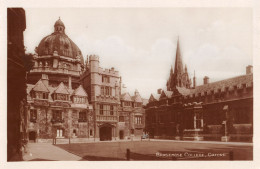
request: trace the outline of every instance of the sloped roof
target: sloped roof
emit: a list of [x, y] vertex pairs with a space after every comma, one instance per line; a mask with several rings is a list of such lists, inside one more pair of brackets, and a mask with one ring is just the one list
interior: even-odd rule
[[167, 97], [167, 98], [171, 98], [173, 93], [173, 91], [164, 91], [163, 89], [161, 96], [160, 94], [160, 98]]
[[135, 95], [131, 97], [134, 102], [137, 102], [142, 103], [143, 101], [139, 93], [136, 93]]
[[240, 87], [244, 84], [247, 86], [252, 86], [253, 84], [253, 74], [246, 74], [248, 75], [244, 75], [231, 78], [215, 82], [202, 85], [198, 86], [194, 89], [187, 89], [183, 87], [176, 87], [176, 88], [180, 94], [185, 96], [188, 95], [198, 95], [200, 92], [203, 96], [205, 93], [218, 92], [218, 90], [225, 91], [226, 89], [231, 90], [233, 90], [234, 86]]
[[186, 95], [190, 94], [190, 89], [188, 89], [184, 87], [176, 87], [177, 91], [182, 95]]
[[81, 85], [76, 89], [75, 89], [72, 95], [80, 96], [87, 97], [88, 96], [86, 92]]
[[120, 96], [121, 100], [126, 101], [132, 101], [130, 94], [128, 92], [126, 93], [125, 93]]
[[160, 97], [160, 94], [151, 94], [150, 99], [149, 97], [149, 102], [158, 101]]
[[143, 106], [147, 105], [149, 102], [149, 100], [148, 99], [144, 99], [143, 97], [142, 102], [143, 100]]
[[37, 91], [45, 92], [49, 92], [48, 88], [45, 86], [41, 79], [35, 84], [35, 85], [32, 89], [32, 90]]
[[53, 93], [66, 94], [70, 94], [67, 88], [63, 83], [62, 81]]
[[236, 77], [223, 80], [207, 84], [199, 86], [198, 86], [194, 89], [190, 90], [190, 94], [195, 94], [195, 95], [200, 93], [204, 93], [210, 91], [214, 91], [219, 90], [219, 89], [223, 91], [224, 90], [227, 88], [229, 89], [233, 89], [234, 86], [240, 86], [244, 84], [248, 85], [252, 85], [253, 81], [253, 74], [249, 74], [245, 75], [239, 76]]

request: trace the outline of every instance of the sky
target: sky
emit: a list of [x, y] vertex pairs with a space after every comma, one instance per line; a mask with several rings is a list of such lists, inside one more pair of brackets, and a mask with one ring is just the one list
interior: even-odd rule
[[181, 55], [182, 53], [183, 63], [187, 65], [190, 78], [194, 77], [194, 70], [197, 80], [197, 85], [203, 85], [203, 76], [208, 76], [210, 82], [221, 80], [228, 78], [245, 74], [247, 65], [253, 65], [252, 46], [252, 40], [253, 36], [252, 25], [252, 9], [248, 8], [25, 8], [26, 14], [26, 29], [24, 33], [24, 42], [27, 52], [34, 52], [35, 47], [38, 45], [42, 38], [50, 34], [54, 31], [54, 24], [60, 16], [65, 25], [65, 32], [77, 45], [82, 52], [85, 59], [87, 55], [94, 54], [99, 55], [100, 59], [100, 66], [104, 68], [109, 68], [113, 67], [118, 70], [127, 89], [131, 95], [137, 89], [143, 98], [149, 98], [152, 93], [156, 93], [159, 88], [166, 89], [166, 83], [169, 76], [170, 68], [174, 65], [177, 42], [179, 37]]

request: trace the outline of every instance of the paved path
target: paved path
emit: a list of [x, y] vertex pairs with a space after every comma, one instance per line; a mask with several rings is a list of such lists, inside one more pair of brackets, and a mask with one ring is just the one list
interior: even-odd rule
[[26, 161], [78, 161], [82, 159], [81, 157], [77, 156], [66, 151], [60, 148], [49, 143], [28, 143], [27, 153], [24, 154], [23, 159]]

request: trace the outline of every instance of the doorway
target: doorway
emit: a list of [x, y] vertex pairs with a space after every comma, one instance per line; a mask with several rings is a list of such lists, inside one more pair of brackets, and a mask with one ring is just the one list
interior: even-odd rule
[[120, 139], [124, 139], [124, 132], [125, 131], [121, 130], [119, 132], [119, 137]]
[[30, 131], [29, 134], [29, 141], [31, 142], [35, 142], [36, 140], [36, 132], [34, 131]]
[[108, 126], [103, 126], [105, 127], [100, 127], [99, 132], [100, 130], [100, 141], [103, 141], [112, 140], [112, 127]]

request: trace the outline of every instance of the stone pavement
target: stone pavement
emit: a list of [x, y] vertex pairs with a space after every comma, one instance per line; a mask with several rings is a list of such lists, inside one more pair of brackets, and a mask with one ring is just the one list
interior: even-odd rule
[[24, 161], [78, 161], [82, 159], [81, 157], [77, 156], [66, 151], [60, 148], [49, 143], [28, 143], [27, 149], [27, 153], [24, 153], [23, 157]]

